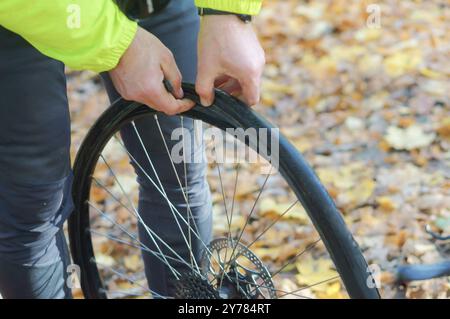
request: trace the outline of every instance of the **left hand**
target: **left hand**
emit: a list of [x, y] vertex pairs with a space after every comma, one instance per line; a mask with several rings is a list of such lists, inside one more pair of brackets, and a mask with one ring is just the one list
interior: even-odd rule
[[198, 69], [196, 83], [196, 92], [200, 97], [202, 106], [210, 106], [214, 100], [214, 87], [217, 87], [239, 98], [249, 105], [253, 105], [259, 102], [260, 94], [260, 82], [265, 60], [264, 52], [259, 42], [252, 25], [244, 22], [234, 15], [210, 15], [202, 17], [199, 36], [198, 53]]

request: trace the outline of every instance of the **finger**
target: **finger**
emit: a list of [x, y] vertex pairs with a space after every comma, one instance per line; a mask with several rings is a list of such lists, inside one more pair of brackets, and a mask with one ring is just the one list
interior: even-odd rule
[[195, 85], [196, 91], [200, 98], [200, 101], [203, 106], [209, 106], [213, 103], [214, 99], [214, 85], [216, 74], [212, 72], [209, 68], [204, 69], [206, 70], [199, 69]]
[[216, 78], [214, 82], [214, 87], [218, 88], [219, 87], [223, 85], [224, 83], [228, 82], [231, 78], [230, 76], [223, 74]]
[[227, 82], [223, 83], [219, 88], [220, 89], [223, 91], [224, 91], [231, 95], [238, 95], [242, 93], [242, 88], [240, 84], [236, 79], [230, 78]]
[[195, 104], [196, 103], [191, 100], [187, 99], [183, 99], [181, 100], [177, 100], [178, 108], [177, 114], [188, 111], [189, 110], [195, 105]]
[[148, 98], [147, 104], [153, 107], [157, 110], [162, 112], [168, 115], [174, 115], [187, 110], [193, 107], [195, 103], [187, 99], [177, 99], [171, 94], [166, 90], [162, 82], [161, 82], [153, 92]]
[[184, 94], [181, 86], [182, 82], [182, 76], [180, 71], [179, 70], [174, 58], [172, 54], [171, 54], [166, 57], [166, 61], [161, 64], [161, 68], [163, 72], [164, 76], [165, 79], [169, 81], [173, 88], [173, 93], [176, 98], [181, 99], [183, 98]]
[[239, 81], [242, 87], [242, 94], [244, 102], [248, 104], [249, 106], [253, 106], [259, 102], [260, 94], [260, 83], [259, 78], [255, 79], [256, 78], [247, 78], [247, 79], [240, 81]]

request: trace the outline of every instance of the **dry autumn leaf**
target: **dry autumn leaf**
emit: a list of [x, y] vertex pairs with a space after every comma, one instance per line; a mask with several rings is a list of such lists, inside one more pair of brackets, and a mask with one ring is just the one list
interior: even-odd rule
[[[330, 284], [337, 282], [339, 283], [338, 273], [334, 270], [334, 266], [331, 260], [323, 258], [315, 259], [311, 256], [300, 260], [296, 263], [298, 273], [296, 276], [298, 284], [302, 286], [311, 286], [311, 289], [316, 292], [326, 292]], [[323, 285], [319, 283], [324, 282]]]
[[435, 133], [425, 133], [421, 127], [417, 125], [412, 125], [404, 129], [393, 126], [388, 128], [387, 133], [385, 137], [387, 141], [394, 149], [399, 150], [411, 150], [417, 148], [425, 147], [429, 145], [434, 141], [435, 137]]
[[134, 272], [138, 271], [142, 266], [142, 263], [140, 255], [134, 254], [135, 255], [126, 256], [124, 259], [124, 264], [127, 269]]
[[293, 207], [292, 203], [278, 203], [272, 198], [265, 198], [261, 200], [259, 205], [260, 215], [267, 217], [271, 215], [273, 216], [273, 219], [280, 217], [283, 219], [293, 219], [299, 222], [304, 223], [308, 223], [308, 217], [306, 212], [301, 205], [297, 203]]

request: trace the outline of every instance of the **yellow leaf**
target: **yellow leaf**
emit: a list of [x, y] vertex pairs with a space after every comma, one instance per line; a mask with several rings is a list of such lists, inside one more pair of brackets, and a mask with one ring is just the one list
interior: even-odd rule
[[267, 80], [263, 82], [262, 87], [263, 91], [279, 93], [286, 94], [293, 94], [296, 92], [295, 91], [292, 86], [280, 84], [273, 81], [271, 81]]
[[308, 222], [308, 217], [306, 212], [300, 204], [296, 204], [292, 207], [292, 203], [278, 203], [272, 198], [264, 198], [260, 203], [260, 214], [267, 217], [272, 214], [276, 216], [273, 217], [276, 218], [284, 213], [282, 219], [294, 219], [304, 223]]
[[376, 183], [372, 180], [374, 179], [364, 179], [359, 186], [358, 186], [354, 189], [351, 197], [354, 201], [363, 202], [367, 201], [372, 194], [376, 186]]
[[410, 71], [416, 70], [418, 66], [422, 61], [421, 51], [416, 50], [411, 50], [407, 51], [403, 51], [397, 52], [386, 58], [385, 57], [384, 64], [385, 70], [390, 77], [395, 77], [400, 76]]
[[[253, 251], [260, 259], [264, 260], [268, 260], [284, 262], [295, 255], [305, 247], [299, 247], [299, 245], [292, 244], [288, 243], [283, 245], [269, 248], [262, 247], [253, 249]], [[282, 271], [288, 271], [287, 267]]]
[[316, 294], [317, 298], [322, 299], [342, 299], [344, 298], [344, 294], [342, 292], [341, 286], [340, 282], [336, 281], [336, 282], [326, 285], [326, 289], [322, 291], [317, 291]]
[[420, 68], [420, 73], [426, 77], [433, 79], [437, 79], [441, 77], [442, 76], [441, 73], [435, 71], [428, 68], [422, 68], [421, 70]]
[[[310, 256], [307, 258], [305, 258], [297, 262], [296, 265], [298, 272], [296, 276], [297, 281], [299, 285], [306, 286], [311, 286], [312, 291], [326, 291], [328, 285], [335, 282], [339, 280], [339, 278], [337, 278], [338, 274], [333, 268], [333, 264], [331, 260], [322, 258], [317, 260]], [[318, 284], [323, 281], [327, 281], [322, 284]], [[329, 280], [334, 277], [336, 279]]]
[[367, 48], [363, 47], [365, 46], [356, 45], [350, 46], [341, 45], [334, 47], [330, 52], [330, 56], [332, 56], [335, 60], [339, 61], [343, 61], [354, 62], [360, 57], [361, 57], [367, 52]]
[[382, 34], [381, 29], [369, 28], [362, 28], [355, 33], [355, 39], [361, 42], [366, 42], [376, 40], [380, 38], [381, 34]]
[[438, 134], [442, 137], [449, 138], [450, 136], [450, 117], [446, 117], [441, 121], [441, 125], [440, 126], [437, 130]]
[[117, 284], [118, 288], [120, 288], [120, 290], [124, 290], [125, 291], [130, 290], [134, 288], [134, 285], [128, 281], [121, 281], [117, 282]]
[[[345, 206], [356, 206], [366, 202], [372, 194], [376, 186], [376, 184], [373, 179], [373, 170], [369, 169], [363, 163], [358, 162], [338, 167], [328, 168], [320, 168], [316, 171], [323, 183], [336, 194], [336, 199], [340, 207]], [[332, 188], [336, 186], [336, 190]]]
[[377, 198], [377, 202], [379, 206], [383, 211], [390, 212], [394, 211], [397, 207], [394, 201], [389, 197], [385, 196], [382, 196]]
[[134, 272], [138, 271], [141, 265], [141, 260], [139, 255], [135, 254], [134, 255], [128, 256], [125, 257], [124, 260], [125, 267], [129, 270]]
[[253, 249], [253, 252], [262, 260], [275, 260], [277, 259], [278, 251], [279, 251], [278, 247], [273, 247], [275, 248], [257, 248]]
[[417, 125], [412, 125], [408, 127], [403, 129], [395, 126], [388, 127], [387, 133], [385, 137], [386, 141], [394, 148], [398, 150], [412, 150], [412, 149], [425, 147], [429, 145], [434, 141], [435, 137], [435, 133], [425, 133], [421, 127]]
[[111, 256], [102, 254], [96, 254], [96, 258], [95, 256], [96, 262], [100, 265], [100, 269], [102, 265], [109, 267], [111, 267], [115, 265], [116, 264], [115, 260]]

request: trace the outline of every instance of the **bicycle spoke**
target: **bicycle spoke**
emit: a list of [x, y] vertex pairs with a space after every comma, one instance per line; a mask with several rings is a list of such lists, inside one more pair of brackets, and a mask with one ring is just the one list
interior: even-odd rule
[[[136, 240], [147, 249], [151, 251], [150, 249], [138, 240], [137, 239], [137, 238], [132, 235], [124, 228], [113, 220], [105, 213], [90, 202], [88, 200], [88, 204], [92, 207], [99, 213], [111, 222], [119, 227], [119, 229], [126, 233], [127, 235]], [[165, 264], [165, 265], [169, 267], [169, 268], [177, 279], [180, 274], [177, 270], [173, 268], [167, 260], [166, 258], [169, 257], [163, 254], [161, 250], [160, 249], [160, 254], [162, 255], [164, 260], [161, 261]], [[158, 258], [159, 257], [155, 255], [155, 257], [157, 257]]]
[[[171, 205], [173, 209], [184, 223], [189, 227], [191, 227], [190, 226], [178, 210], [162, 192], [153, 180], [136, 160], [131, 153], [129, 153], [125, 146], [116, 137], [117, 140], [122, 147], [128, 155], [135, 163], [144, 174], [163, 197], [165, 198], [169, 205]], [[198, 234], [192, 229], [191, 229], [193, 234], [199, 239], [201, 244], [202, 244], [210, 256], [211, 252], [207, 245], [206, 245]], [[204, 277], [201, 273], [197, 273], [202, 277]], [[197, 270], [193, 269], [191, 270], [195, 271]]]
[[[167, 142], [162, 131], [161, 124], [160, 126], [159, 120], [156, 114], [155, 113], [154, 118], [156, 122], [162, 139], [168, 156], [174, 172], [178, 183], [181, 189], [183, 189], [182, 183], [173, 161], [170, 151], [168, 147]], [[183, 191], [182, 193], [185, 200], [190, 217], [194, 221], [193, 225], [195, 229], [195, 231], [199, 234], [200, 232], [193, 216], [192, 212], [187, 196], [187, 194]], [[201, 238], [199, 239], [202, 240], [202, 244], [206, 247], [206, 242], [205, 244]]]
[[[123, 207], [131, 214], [134, 216], [135, 216], [135, 212], [134, 214], [130, 209], [130, 208], [125, 205], [113, 194], [100, 182], [93, 177], [92, 177], [96, 183], [106, 191]], [[163, 254], [164, 257], [165, 255], [165, 258], [170, 259], [176, 260], [178, 263], [179, 261], [169, 256]], [[116, 224], [119, 228], [122, 228], [121, 225], [114, 222], [112, 223]], [[132, 237], [140, 243], [141, 243], [137, 238], [133, 237]], [[128, 232], [124, 229], [122, 229], [123, 231], [127, 233]], [[168, 244], [164, 242], [164, 245], [168, 246]], [[161, 255], [160, 253], [156, 253], [155, 251], [156, 254]], [[132, 236], [130, 235], [129, 235], [130, 237]], [[163, 241], [162, 238], [161, 241]]]
[[[132, 243], [114, 236], [104, 233], [102, 233], [92, 229], [89, 229], [90, 232], [98, 236], [101, 236], [125, 245], [139, 249], [152, 254], [156, 257], [157, 257], [161, 254], [154, 251], [148, 248], [144, 245], [145, 246], [138, 246]], [[170, 259], [176, 262], [180, 262], [178, 260], [174, 258], [169, 256], [164, 256], [168, 259]], [[165, 262], [160, 258], [159, 257], [160, 261]]]
[[333, 281], [340, 278], [340, 276], [335, 276], [330, 278], [329, 278], [325, 280], [318, 282], [314, 284], [303, 287], [288, 293], [286, 293], [283, 295], [279, 296], [279, 298], [283, 297], [287, 295], [295, 295], [297, 292], [305, 290], [310, 288], [316, 286], [323, 284], [330, 281]]
[[[146, 225], [134, 204], [132, 200], [129, 196], [125, 191], [117, 176], [114, 171], [106, 160], [102, 154], [100, 154], [100, 156], [104, 162], [113, 176], [114, 180], [118, 183], [119, 187], [129, 202], [133, 210], [135, 216], [138, 220], [144, 227], [144, 228], [152, 241], [155, 245], [159, 252], [164, 256], [164, 255], [161, 249], [154, 238], [155, 237], [151, 234], [155, 233]], [[174, 271], [173, 267], [170, 267], [171, 272], [174, 274], [175, 278], [179, 279], [179, 278]], [[169, 264], [167, 260], [166, 259], [166, 264]], [[163, 244], [168, 245], [164, 242], [163, 240]]]
[[235, 261], [234, 260], [233, 258], [236, 250], [244, 232], [246, 227], [248, 224], [250, 220], [255, 208], [264, 189], [270, 176], [272, 170], [272, 166], [271, 166], [269, 171], [260, 190], [249, 214], [246, 219], [245, 223], [235, 244], [231, 254], [231, 260]]
[[240, 163], [238, 163], [237, 166], [235, 178], [234, 188], [230, 214], [230, 226], [229, 231], [230, 237], [231, 239], [231, 227], [233, 216], [234, 208], [235, 204], [235, 200], [237, 189], [238, 180], [240, 168]]
[[[311, 297], [303, 296], [305, 295], [300, 295], [283, 290], [278, 289], [264, 285], [260, 285], [256, 284], [257, 287], [256, 287], [251, 291], [248, 293], [250, 294], [256, 290], [258, 288], [262, 288], [273, 291], [277, 293], [282, 293], [286, 295], [294, 295], [301, 298], [308, 299], [312, 299]], [[256, 285], [254, 284], [256, 283], [245, 280], [240, 280], [243, 282], [252, 285]]]
[[286, 263], [283, 266], [273, 273], [271, 273], [272, 278], [281, 273], [284, 269], [298, 258], [308, 251], [312, 249], [321, 239], [320, 238], [308, 245], [306, 247], [304, 250], [297, 254], [293, 257]]
[[[164, 187], [155, 168], [146, 148], [138, 131], [134, 121], [132, 121], [132, 125], [137, 136], [141, 146], [145, 154], [154, 174], [160, 186], [162, 192], [164, 196], [168, 199], [168, 197]], [[171, 204], [173, 205], [169, 205], [169, 207], [175, 219], [176, 223], [183, 238], [188, 248], [190, 254], [191, 262], [193, 261], [194, 263], [195, 264], [190, 267], [192, 268], [195, 266], [199, 271], [199, 267], [193, 255], [192, 247], [188, 241], [180, 224], [178, 219], [176, 217], [172, 207], [175, 205]], [[188, 229], [190, 229], [191, 228], [189, 222], [188, 225]]]
[[[183, 191], [183, 187], [181, 187], [182, 192], [186, 195], [186, 205], [187, 203], [186, 212], [187, 220], [190, 226], [190, 220], [189, 211], [190, 207], [189, 202], [188, 179], [187, 175], [186, 154], [185, 138], [184, 125], [184, 117], [180, 116], [181, 125], [182, 133], [183, 155], [183, 164], [185, 184], [185, 191]], [[191, 227], [188, 227], [188, 238], [190, 247], [192, 247]], [[195, 258], [193, 258], [193, 254], [191, 252], [191, 263], [192, 265], [194, 261], [195, 263]], [[194, 222], [195, 224], [195, 219]]]
[[275, 221], [274, 221], [259, 234], [251, 243], [246, 246], [247, 250], [250, 247], [258, 240], [272, 227], [285, 215], [299, 202], [298, 198], [294, 203], [289, 206], [284, 212], [277, 217]]
[[[80, 207], [80, 221], [71, 220], [71, 237], [81, 241], [81, 254], [96, 257], [109, 268], [98, 264], [101, 280], [88, 283], [87, 288], [94, 292], [90, 296], [97, 297], [103, 279], [106, 295], [116, 297], [150, 296], [166, 298], [151, 291], [145, 275], [149, 271], [139, 257], [150, 258], [168, 270], [169, 280], [192, 280], [183, 287], [195, 297], [195, 287], [209, 282], [221, 298], [237, 297], [242, 298], [320, 298], [335, 293], [340, 296], [345, 288], [344, 281], [332, 281], [338, 278], [336, 268], [324, 270], [323, 276], [315, 268], [309, 279], [301, 266], [306, 254], [312, 255], [314, 263], [330, 258], [326, 252], [336, 255], [351, 242], [342, 231], [344, 224], [330, 225], [336, 210], [326, 211], [333, 205], [325, 193], [320, 191], [319, 180], [310, 177], [312, 172], [288, 141], [281, 139], [281, 149], [275, 149], [273, 136], [269, 142], [259, 129], [269, 125], [252, 114], [242, 112], [242, 117], [237, 113], [185, 113], [173, 122], [183, 132], [177, 136], [177, 148], [172, 150], [171, 135], [161, 114], [144, 108], [138, 104], [129, 103], [123, 111], [117, 104], [99, 122], [83, 144], [76, 167], [76, 207]], [[226, 128], [244, 130], [244, 147], [250, 147], [249, 160], [254, 166], [228, 160], [233, 158], [226, 151], [224, 163], [220, 158], [218, 136], [214, 135], [215, 143], [206, 149], [209, 159], [214, 158], [207, 167], [211, 185], [214, 212], [219, 213], [210, 231], [214, 241], [204, 240], [203, 216], [198, 216], [198, 207], [204, 203], [196, 200], [195, 185], [191, 179], [191, 158], [204, 161], [197, 148], [208, 143], [197, 143], [197, 136], [191, 136], [191, 115], [204, 119], [206, 123], [242, 142], [240, 135], [231, 133]], [[171, 237], [144, 208], [136, 186], [149, 188], [167, 218], [176, 241], [171, 242]], [[153, 115], [169, 158], [161, 148], [156, 155], [139, 119], [153, 120]], [[295, 206], [303, 202], [307, 211], [314, 209], [311, 197], [325, 205], [316, 208], [318, 214], [330, 213], [316, 222], [307, 225]], [[335, 230], [343, 246], [317, 245], [320, 240], [314, 228], [325, 238], [335, 238], [330, 234]], [[126, 149], [128, 140], [119, 134], [124, 125], [128, 126], [137, 151]], [[355, 249], [349, 257], [358, 267], [355, 271], [363, 272]], [[349, 277], [345, 284], [351, 282], [349, 295], [367, 287], [354, 285]], [[281, 161], [280, 171], [271, 159], [274, 155]], [[260, 157], [270, 162], [270, 170], [258, 161]], [[97, 277], [96, 264], [85, 267]], [[93, 244], [94, 252], [82, 245], [86, 241]], [[102, 130], [103, 121], [111, 121], [108, 130]], [[336, 257], [336, 263], [339, 269], [346, 261]], [[257, 130], [256, 140], [245, 129]], [[226, 134], [225, 148], [232, 142]], [[165, 164], [163, 173], [159, 166], [161, 161]], [[306, 177], [304, 184], [294, 182]], [[253, 162], [254, 151], [259, 157]], [[226, 96], [217, 96], [227, 102]], [[279, 176], [271, 178], [275, 171]], [[304, 186], [311, 192], [303, 192]], [[91, 193], [85, 191], [90, 185]], [[202, 210], [210, 207], [200, 206]]]
[[[94, 262], [102, 267], [107, 269], [115, 274], [120, 277], [130, 282], [131, 283], [136, 285], [142, 288], [153, 295], [155, 295], [161, 298], [166, 299], [170, 297], [160, 295], [149, 288], [144, 286], [139, 283], [133, 278], [125, 274], [118, 271], [107, 265], [100, 263], [99, 263], [94, 260]], [[142, 296], [140, 295], [139, 295], [137, 296]]]
[[[237, 167], [235, 181], [234, 185], [233, 196], [232, 200], [230, 216], [228, 228], [229, 232], [228, 233], [228, 241], [231, 241], [231, 227], [233, 216], [234, 207], [236, 194], [237, 185], [239, 173], [240, 164], [238, 162]], [[220, 286], [219, 286], [221, 289], [223, 278], [223, 273], [220, 280]], [[228, 251], [227, 249], [225, 252], [225, 260], [227, 259], [227, 255]], [[223, 192], [223, 185], [222, 187], [222, 194]], [[219, 171], [219, 177], [220, 175], [220, 169]], [[218, 166], [217, 162], [216, 163]]]
[[[221, 187], [221, 190], [225, 212], [227, 220], [229, 233], [228, 234], [227, 238], [230, 239], [231, 237], [231, 222], [229, 217], [227, 208], [225, 192], [224, 193], [224, 188], [222, 180], [220, 167], [216, 160], [216, 165], [218, 173], [220, 183]], [[224, 275], [225, 275], [225, 271], [223, 271], [221, 277], [219, 284], [219, 290], [221, 289]], [[225, 250], [225, 261], [227, 258], [227, 250]], [[224, 269], [226, 269], [226, 265], [224, 265]], [[220, 253], [219, 256], [220, 258]]]

